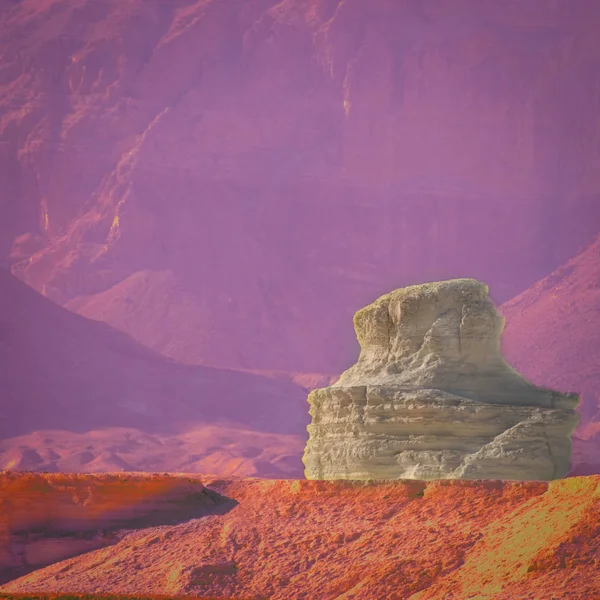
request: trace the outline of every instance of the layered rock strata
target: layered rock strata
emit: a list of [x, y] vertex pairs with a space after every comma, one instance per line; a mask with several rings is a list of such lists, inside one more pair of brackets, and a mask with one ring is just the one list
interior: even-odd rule
[[441, 478], [537, 480], [551, 480], [567, 475], [571, 453], [571, 435], [579, 419], [575, 409], [580, 399], [577, 394], [565, 394], [533, 385], [507, 364], [500, 351], [500, 337], [505, 322], [488, 296], [488, 286], [474, 279], [456, 279], [402, 288], [385, 295], [355, 314], [354, 326], [361, 349], [359, 360], [330, 387], [312, 391], [308, 398], [312, 420], [304, 456], [305, 474], [308, 479], [436, 479]]

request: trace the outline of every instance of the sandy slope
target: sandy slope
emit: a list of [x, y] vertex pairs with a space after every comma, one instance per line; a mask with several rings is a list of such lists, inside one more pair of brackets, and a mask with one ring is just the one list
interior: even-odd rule
[[577, 391], [584, 396], [581, 411], [588, 418], [600, 418], [600, 324], [600, 237], [558, 269], [513, 299], [500, 307], [506, 319], [506, 328], [502, 339], [504, 352], [513, 365], [535, 383], [545, 385], [565, 391]]
[[600, 594], [600, 476], [569, 478], [549, 484], [538, 482], [459, 481], [371, 483], [203, 479], [204, 484], [239, 503], [225, 514], [209, 516], [172, 526], [163, 526], [130, 533], [115, 545], [64, 561], [3, 586], [2, 591], [48, 591], [222, 595], [295, 600], [301, 598], [373, 600], [387, 599], [512, 599], [516, 598], [588, 600]]
[[506, 329], [502, 339], [503, 351], [511, 364], [536, 384], [546, 386], [563, 391], [574, 391], [582, 394], [582, 402], [579, 408], [583, 418], [576, 434], [587, 441], [576, 450], [575, 457], [579, 465], [588, 464], [600, 469], [600, 335], [600, 238], [597, 239], [561, 267], [515, 298], [500, 307], [506, 319]]

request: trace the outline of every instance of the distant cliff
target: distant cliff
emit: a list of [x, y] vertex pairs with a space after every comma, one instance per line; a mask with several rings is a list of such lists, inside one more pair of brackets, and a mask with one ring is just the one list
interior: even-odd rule
[[386, 290], [423, 281], [470, 275], [489, 282], [499, 303], [512, 297], [567, 260], [598, 232], [600, 135], [598, 127], [600, 43], [597, 33], [600, 5], [592, 0], [462, 1], [263, 0], [187, 1], [131, 0], [4, 2], [0, 7], [0, 203], [0, 251], [20, 278], [74, 310], [112, 324], [159, 351], [182, 361], [252, 369], [336, 373], [350, 365], [356, 347], [347, 323], [355, 311]]

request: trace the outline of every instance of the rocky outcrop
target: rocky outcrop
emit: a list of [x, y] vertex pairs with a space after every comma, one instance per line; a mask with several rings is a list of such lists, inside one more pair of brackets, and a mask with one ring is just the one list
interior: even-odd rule
[[505, 322], [489, 298], [487, 285], [473, 279], [458, 279], [403, 288], [381, 297], [355, 315], [354, 324], [361, 351], [358, 361], [331, 387], [315, 390], [308, 396], [312, 418], [304, 459], [308, 479], [434, 479], [438, 478], [548, 480], [563, 477], [568, 472], [571, 449], [571, 436], [579, 417], [574, 410], [580, 400], [577, 394], [563, 394], [531, 384], [507, 364], [500, 351], [500, 336]]
[[149, 474], [145, 475], [130, 473], [91, 475], [24, 473], [1, 471], [0, 476], [0, 583], [37, 568], [118, 542], [123, 530], [127, 531], [174, 524], [210, 514], [222, 514], [236, 504], [205, 488], [201, 481], [188, 475]]

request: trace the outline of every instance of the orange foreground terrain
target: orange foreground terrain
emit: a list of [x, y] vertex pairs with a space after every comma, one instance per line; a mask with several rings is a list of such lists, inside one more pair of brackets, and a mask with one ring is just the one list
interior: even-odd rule
[[[3, 585], [0, 593], [66, 593], [284, 599], [468, 599], [563, 598], [589, 600], [600, 596], [600, 476], [576, 477], [554, 482], [450, 481], [342, 482], [201, 478], [184, 475], [54, 475], [2, 473], [0, 486], [5, 530], [3, 560], [27, 553], [27, 543], [68, 543], [93, 531], [98, 545], [95, 550], [62, 547], [63, 558], [45, 559], [53, 564]], [[17, 574], [14, 564], [4, 581]]]
[[186, 596], [177, 596], [177, 597], [161, 595], [121, 595], [109, 594], [105, 595], [101, 594], [0, 594], [0, 600], [187, 600], [245, 600], [240, 598], [211, 597]]

